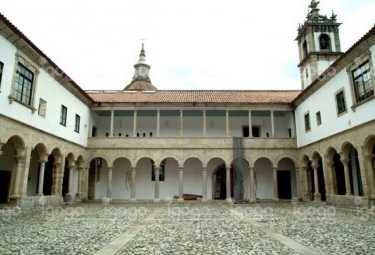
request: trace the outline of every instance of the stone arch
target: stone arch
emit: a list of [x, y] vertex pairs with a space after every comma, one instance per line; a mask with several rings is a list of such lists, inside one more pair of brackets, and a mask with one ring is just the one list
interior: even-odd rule
[[363, 180], [366, 180], [364, 171], [360, 167], [358, 156], [358, 152], [351, 142], [344, 142], [341, 148], [341, 152], [340, 154], [341, 160], [344, 166], [345, 180], [348, 176], [348, 182], [346, 179], [346, 195], [350, 195], [363, 196], [364, 194], [363, 184]]
[[114, 160], [113, 164], [112, 177], [112, 198], [115, 199], [129, 199], [131, 195], [132, 172], [132, 167], [131, 160], [126, 157], [118, 157]]
[[[160, 174], [163, 178], [159, 185], [160, 185], [160, 197], [164, 199], [168, 197], [173, 197], [178, 195], [179, 193], [179, 176], [180, 164], [178, 158], [174, 156], [166, 156], [160, 159]], [[183, 178], [185, 179], [185, 175], [186, 171], [183, 171]]]
[[[155, 159], [151, 157], [143, 155], [138, 157], [135, 162], [136, 162], [136, 186], [135, 193], [137, 194], [137, 198], [142, 199], [150, 199], [154, 198], [155, 192], [154, 194], [155, 180], [155, 166], [160, 166], [160, 162], [155, 162]], [[160, 175], [163, 172], [159, 172], [159, 184], [161, 183], [160, 179]]]
[[277, 174], [278, 199], [290, 199], [293, 197], [297, 197], [297, 175], [295, 170], [296, 168], [295, 163], [292, 158], [288, 157], [283, 157], [279, 159], [278, 158], [277, 169], [278, 169]]
[[[207, 189], [212, 191], [211, 192], [211, 198], [214, 199], [223, 199], [227, 198], [226, 195], [226, 161], [221, 155], [219, 156], [211, 156], [211, 157], [207, 159], [207, 176], [211, 176], [212, 177], [207, 179], [212, 181], [210, 182], [212, 183], [208, 182], [208, 186]], [[209, 198], [210, 194], [208, 194]]]
[[0, 161], [2, 168], [0, 172], [0, 203], [7, 203], [11, 199], [17, 199], [21, 197], [22, 189], [21, 179], [24, 174], [25, 168], [23, 167], [25, 164], [26, 149], [24, 140], [18, 135], [13, 135], [8, 139], [6, 143], [1, 146], [1, 150]]
[[367, 182], [369, 186], [369, 192], [373, 198], [375, 194], [375, 135], [370, 135], [365, 139], [362, 151], [364, 157], [365, 169], [367, 168], [367, 174], [368, 178]]
[[326, 199], [325, 176], [323, 166], [323, 160], [319, 152], [314, 151], [312, 155], [311, 166], [313, 170], [313, 187], [312, 185], [313, 199], [315, 201], [326, 201]]
[[249, 180], [250, 182], [249, 171], [249, 162], [243, 157], [236, 157], [238, 158], [233, 158], [233, 160], [231, 164], [231, 183], [233, 183], [233, 196], [236, 202], [237, 201], [244, 201], [245, 199], [249, 200], [250, 198], [250, 185]]
[[32, 149], [31, 154], [31, 158], [30, 160], [29, 171], [27, 189], [27, 195], [30, 196], [34, 196], [35, 194], [42, 195], [43, 195], [43, 191], [45, 179], [45, 165], [48, 160], [48, 156], [47, 149], [46, 145], [43, 143], [39, 143]]
[[320, 34], [319, 38], [319, 42], [320, 50], [330, 50], [331, 48], [331, 39], [329, 35], [325, 33], [321, 33], [323, 34]]
[[255, 159], [254, 164], [254, 176], [255, 190], [256, 198], [259, 199], [273, 199], [274, 197], [273, 189], [270, 189], [270, 187], [274, 187], [273, 176], [273, 169], [274, 165], [271, 159], [267, 157], [262, 157], [262, 156]]

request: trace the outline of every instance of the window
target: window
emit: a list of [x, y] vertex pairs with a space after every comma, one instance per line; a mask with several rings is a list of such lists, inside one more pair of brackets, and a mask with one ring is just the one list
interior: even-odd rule
[[321, 34], [319, 38], [320, 49], [323, 50], [329, 50], [330, 48], [330, 38], [328, 34]]
[[3, 69], [4, 64], [1, 62], [0, 63], [0, 89], [1, 87], [1, 83], [2, 79]]
[[321, 120], [321, 114], [319, 110], [317, 113], [316, 111], [316, 119], [318, 127], [320, 124], [321, 126], [322, 121]]
[[346, 106], [346, 104], [344, 92], [342, 89], [341, 91], [336, 94], [336, 100], [337, 114], [341, 114], [347, 111]]
[[46, 103], [47, 105], [46, 101], [40, 98], [39, 101], [38, 115], [44, 117], [45, 117], [46, 113], [46, 105], [47, 107]]
[[61, 125], [66, 126], [67, 116], [67, 108], [63, 105], [62, 104], [61, 108], [60, 123]]
[[75, 116], [75, 127], [74, 131], [78, 133], [79, 133], [80, 129], [80, 117], [77, 113]]
[[366, 61], [357, 68], [352, 71], [352, 75], [354, 90], [356, 101], [358, 103], [374, 95], [374, 88], [372, 80], [369, 61]]
[[303, 54], [303, 58], [307, 56], [308, 54], [308, 50], [307, 43], [305, 40], [302, 45]]
[[309, 113], [306, 113], [304, 116], [305, 127], [305, 131], [309, 131], [311, 128], [310, 124], [310, 120]]
[[14, 89], [13, 90], [15, 99], [25, 104], [30, 106], [31, 104], [31, 100], [33, 85], [34, 74], [28, 69], [23, 65], [20, 63], [18, 63], [16, 74], [15, 83]]

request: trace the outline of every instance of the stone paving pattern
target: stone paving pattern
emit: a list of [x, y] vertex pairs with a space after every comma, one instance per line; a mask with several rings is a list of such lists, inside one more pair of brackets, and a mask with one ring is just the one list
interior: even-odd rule
[[[0, 254], [94, 254], [107, 247], [115, 240], [122, 245], [111, 254], [123, 255], [128, 254], [305, 254], [292, 243], [300, 244], [313, 254], [375, 254], [375, 208], [368, 209], [356, 207], [342, 208], [319, 204], [283, 202], [250, 204], [237, 204], [222, 202], [174, 202], [170, 201], [164, 202], [111, 203], [107, 205], [100, 203], [82, 203], [60, 207], [38, 206], [32, 209], [2, 208], [0, 212]], [[124, 233], [129, 233], [127, 241], [121, 238]], [[151, 215], [149, 222], [143, 220]]]

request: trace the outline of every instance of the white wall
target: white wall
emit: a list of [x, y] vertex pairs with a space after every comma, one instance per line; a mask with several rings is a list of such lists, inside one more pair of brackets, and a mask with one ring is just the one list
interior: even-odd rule
[[[12, 83], [16, 58], [16, 48], [0, 35], [0, 61], [4, 63], [3, 76], [1, 84], [0, 101], [0, 113], [11, 118], [22, 122], [33, 127], [44, 131], [84, 146], [87, 144], [88, 129], [90, 110], [87, 106], [51, 77], [47, 72], [39, 68], [39, 74], [34, 81], [34, 104], [30, 105], [37, 110], [33, 113], [31, 109], [22, 104], [15, 101], [10, 104], [8, 97], [11, 93]], [[60, 120], [61, 104], [68, 108], [67, 122], [66, 127], [59, 124]], [[38, 115], [39, 99], [41, 98], [47, 102], [46, 115], [45, 117]], [[74, 132], [75, 119], [75, 114], [80, 115], [81, 120], [80, 133]], [[34, 63], [30, 62], [37, 67], [39, 63]]]
[[[335, 77], [330, 80], [322, 87], [299, 105], [297, 107], [295, 112], [296, 114], [297, 141], [298, 147], [304, 146], [319, 140], [333, 135], [342, 131], [362, 124], [375, 118], [375, 101], [371, 100], [352, 108], [355, 97], [354, 92], [352, 93], [349, 77], [344, 67]], [[340, 115], [337, 114], [335, 93], [337, 93], [340, 89], [344, 89], [347, 112]], [[307, 111], [310, 115], [311, 130], [306, 132], [305, 133], [304, 116]], [[319, 110], [321, 113], [322, 124], [318, 127], [315, 115]], [[371, 46], [372, 56], [372, 63], [375, 63], [374, 55], [375, 51], [375, 46]]]

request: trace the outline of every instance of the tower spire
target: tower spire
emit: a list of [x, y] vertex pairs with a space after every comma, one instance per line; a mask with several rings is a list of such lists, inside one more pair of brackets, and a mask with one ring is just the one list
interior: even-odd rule
[[132, 80], [132, 82], [127, 86], [126, 86], [124, 90], [158, 90], [151, 83], [151, 81], [149, 77], [150, 65], [148, 65], [146, 61], [146, 57], [143, 39], [141, 49], [139, 56], [139, 60], [137, 62], [134, 66], [134, 74]]

